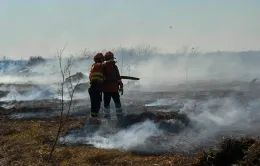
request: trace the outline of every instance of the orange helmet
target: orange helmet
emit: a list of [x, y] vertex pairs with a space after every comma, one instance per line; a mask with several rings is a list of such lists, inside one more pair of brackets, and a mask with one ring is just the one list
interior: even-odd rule
[[102, 53], [97, 53], [94, 57], [95, 60], [99, 59], [103, 59], [104, 57]]
[[114, 54], [112, 52], [108, 51], [105, 55], [105, 59], [115, 59], [114, 56]]

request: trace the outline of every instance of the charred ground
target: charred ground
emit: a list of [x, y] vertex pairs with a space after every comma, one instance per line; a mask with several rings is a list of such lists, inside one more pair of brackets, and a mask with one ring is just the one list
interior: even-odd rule
[[[248, 118], [252, 118], [249, 123], [252, 130], [247, 132], [237, 129], [230, 130], [223, 127], [226, 130], [221, 129], [217, 136], [210, 135], [208, 139], [214, 138], [217, 143], [213, 144], [210, 142], [211, 147], [205, 142], [199, 142], [206, 145], [199, 146], [195, 143], [191, 143], [189, 147], [196, 146], [189, 151], [184, 149], [188, 147], [180, 147], [183, 151], [176, 151], [177, 147], [175, 146], [167, 148], [167, 152], [157, 153], [155, 152], [148, 155], [147, 151], [137, 151], [131, 148], [127, 150], [114, 148], [109, 149], [86, 146], [86, 142], [74, 144], [59, 144], [55, 152], [51, 163], [47, 163], [46, 159], [55, 135], [57, 129], [59, 117], [59, 105], [60, 101], [58, 98], [47, 99], [11, 101], [1, 100], [1, 128], [0, 132], [1, 142], [0, 165], [110, 165], [175, 165], [229, 165], [233, 164], [244, 165], [259, 165], [260, 152], [257, 128], [253, 129], [254, 126], [259, 126], [259, 119], [253, 111], [249, 110]], [[201, 105], [205, 100], [214, 99], [225, 99], [230, 97], [240, 102], [239, 106], [243, 108], [244, 111], [248, 110], [251, 101], [257, 101], [259, 95], [258, 91], [229, 89], [229, 84], [226, 89], [211, 88], [203, 90], [180, 91], [170, 92], [132, 92], [126, 93], [122, 98], [124, 109], [127, 113], [123, 121], [111, 125], [115, 125], [118, 130], [128, 129], [132, 126], [149, 120], [159, 128], [170, 136], [192, 130], [201, 130], [205, 126], [198, 128], [200, 121], [195, 121], [192, 117], [198, 115], [204, 111]], [[78, 132], [85, 126], [86, 118], [89, 114], [90, 107], [88, 99], [75, 99], [73, 102], [73, 110], [62, 134], [63, 137], [74, 132]], [[23, 85], [15, 84], [11, 86], [16, 88], [18, 93], [22, 95], [34, 88], [40, 87], [37, 85]], [[152, 145], [157, 146], [156, 142], [171, 141], [172, 137], [169, 139], [152, 136], [149, 140]], [[8, 95], [10, 85], [1, 84], [2, 99]], [[214, 112], [212, 113], [217, 113], [221, 106], [213, 105], [206, 106]], [[188, 106], [190, 107], [185, 106], [185, 100], [196, 101]], [[108, 131], [103, 129], [102, 134]], [[241, 132], [244, 135], [237, 135]], [[148, 151], [155, 150], [157, 148], [148, 150]], [[161, 100], [167, 98], [171, 100]], [[85, 91], [84, 95], [88, 96]], [[197, 139], [195, 135], [193, 139]]]

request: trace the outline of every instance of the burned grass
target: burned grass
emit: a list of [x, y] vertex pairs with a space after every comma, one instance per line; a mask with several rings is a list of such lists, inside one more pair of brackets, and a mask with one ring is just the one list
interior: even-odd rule
[[[149, 156], [140, 156], [129, 152], [125, 152], [117, 150], [111, 150], [97, 149], [92, 147], [76, 146], [65, 146], [67, 147], [57, 146], [50, 163], [47, 162], [47, 158], [57, 129], [58, 123], [55, 119], [48, 121], [23, 120], [15, 121], [2, 119], [0, 122], [1, 127], [0, 132], [0, 165], [170, 165], [175, 164], [180, 165], [192, 163], [194, 158], [175, 155]], [[64, 132], [70, 128], [78, 127], [83, 125], [83, 121], [74, 120], [70, 119], [64, 129]]]
[[236, 139], [229, 138], [222, 140], [216, 147], [216, 148], [206, 151], [201, 152], [201, 156], [199, 157], [199, 161], [196, 165], [201, 165], [228, 166], [233, 164], [242, 165], [259, 165], [260, 146], [259, 141], [251, 138], [238, 138]]
[[[225, 139], [218, 144], [215, 149], [205, 150], [192, 156], [176, 155], [173, 154], [169, 155], [155, 155], [151, 156], [145, 155], [140, 155], [128, 152], [117, 150], [107, 150], [84, 146], [57, 146], [57, 147], [50, 162], [48, 164], [47, 159], [58, 125], [58, 119], [51, 119], [47, 121], [39, 120], [16, 120], [0, 119], [0, 165], [37, 165], [41, 166], [64, 165], [155, 165], [202, 165], [222, 165], [222, 166], [234, 164], [241, 165], [259, 165], [260, 151], [260, 144], [259, 140], [250, 138], [230, 139]], [[80, 127], [84, 125], [84, 122], [79, 120], [69, 119], [63, 133], [72, 128]]]
[[[158, 124], [160, 129], [166, 130], [169, 132], [176, 132], [174, 133], [180, 132], [183, 128], [184, 127], [188, 126], [189, 122], [189, 119], [187, 115], [177, 112], [158, 112], [154, 113], [154, 112], [147, 111], [139, 114], [129, 114], [124, 117], [118, 124], [121, 127], [126, 128], [132, 125], [138, 123], [146, 121], [144, 120], [149, 120], [153, 121]], [[172, 123], [170, 120], [178, 121], [180, 123]]]
[[248, 148], [248, 149], [244, 154], [243, 161], [240, 162], [241, 165], [260, 165], [260, 142], [258, 139], [258, 141]]

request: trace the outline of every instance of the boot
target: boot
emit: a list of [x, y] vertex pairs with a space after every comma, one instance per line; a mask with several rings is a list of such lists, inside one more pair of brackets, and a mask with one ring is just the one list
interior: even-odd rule
[[105, 113], [104, 118], [110, 120], [111, 119], [111, 115], [110, 114], [106, 114]]
[[88, 124], [91, 125], [100, 125], [101, 124], [101, 120], [97, 117], [90, 117], [88, 121]]
[[117, 120], [122, 120], [124, 116], [123, 116], [122, 112], [121, 114], [117, 114], [117, 116], [116, 114]]

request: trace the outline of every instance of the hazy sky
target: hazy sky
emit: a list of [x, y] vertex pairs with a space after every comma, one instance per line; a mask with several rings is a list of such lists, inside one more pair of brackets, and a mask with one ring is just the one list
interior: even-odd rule
[[62, 47], [67, 42], [67, 52], [79, 52], [85, 48], [96, 50], [106, 48], [111, 48], [121, 46], [131, 46], [141, 44], [150, 44], [158, 47], [165, 52], [173, 52], [181, 48], [185, 45], [197, 46], [204, 51], [227, 50], [260, 49], [260, 0], [0, 0], [0, 56], [6, 55], [11, 58], [16, 57], [26, 57], [34, 55], [49, 56], [53, 54], [57, 49]]

